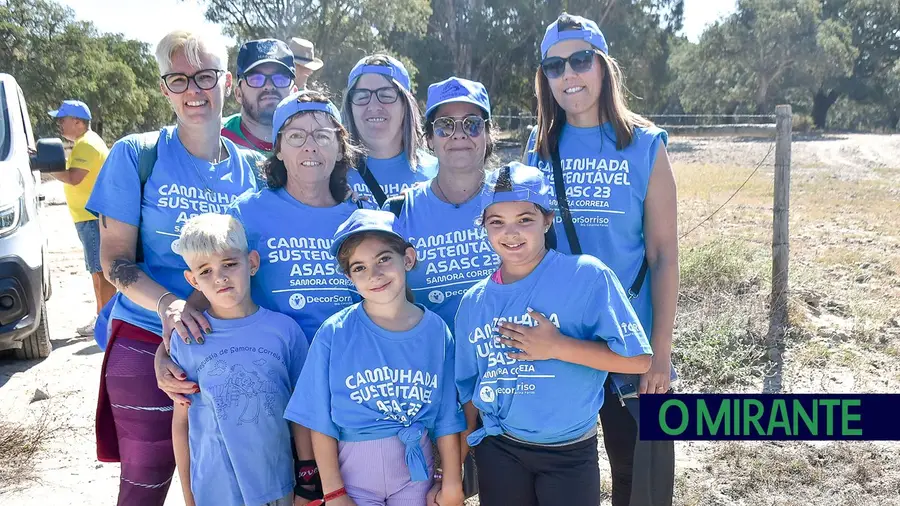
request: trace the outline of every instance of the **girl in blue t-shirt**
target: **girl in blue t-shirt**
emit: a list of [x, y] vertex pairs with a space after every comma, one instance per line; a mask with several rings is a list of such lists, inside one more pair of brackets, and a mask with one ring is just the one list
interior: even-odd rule
[[[644, 393], [668, 393], [674, 373], [671, 363], [671, 349], [678, 290], [678, 256], [676, 188], [666, 149], [667, 133], [627, 108], [621, 70], [609, 53], [607, 42], [595, 22], [581, 17], [564, 14], [548, 27], [541, 45], [541, 63], [534, 78], [538, 102], [537, 125], [527, 147], [526, 161], [551, 177], [560, 202], [556, 228], [560, 252], [592, 254], [610, 267], [627, 289], [631, 303], [649, 337], [654, 354], [650, 370], [642, 375], [609, 375], [606, 392], [622, 400], [605, 404], [600, 414], [606, 448], [612, 471], [612, 505], [617, 506], [632, 504], [671, 505], [674, 483], [674, 444], [670, 441], [637, 441], [638, 416], [637, 396]], [[642, 469], [639, 478], [632, 479], [635, 469]]]
[[340, 311], [325, 321], [313, 339], [308, 357], [284, 417], [312, 430], [312, 442], [326, 503], [330, 506], [410, 504], [422, 506], [432, 485], [433, 462], [430, 438], [435, 439], [446, 474], [435, 499], [443, 506], [464, 504], [458, 434], [466, 428], [458, 401], [453, 377], [454, 341], [447, 326], [436, 314], [412, 302], [405, 278], [416, 262], [415, 250], [394, 229], [394, 215], [386, 211], [357, 210], [336, 230], [330, 252], [365, 300]]
[[604, 403], [604, 381], [609, 371], [641, 374], [649, 368], [652, 354], [643, 330], [615, 274], [595, 257], [564, 255], [546, 247], [545, 234], [550, 230], [553, 217], [547, 181], [538, 169], [514, 162], [489, 175], [481, 200], [481, 222], [502, 263], [493, 275], [470, 288], [463, 297], [455, 320], [456, 354], [456, 384], [468, 423], [466, 443], [473, 446], [479, 481], [479, 497], [481, 506], [522, 505], [596, 506], [601, 501], [597, 448], [597, 412]]
[[352, 189], [359, 195], [382, 207], [386, 198], [398, 194], [417, 183], [426, 181], [436, 173], [437, 160], [425, 152], [423, 138], [423, 124], [418, 103], [411, 91], [410, 77], [406, 68], [399, 60], [384, 54], [375, 54], [360, 59], [350, 72], [346, 89], [343, 95], [342, 113], [343, 121], [353, 140], [361, 145], [367, 153], [348, 174], [348, 181]]

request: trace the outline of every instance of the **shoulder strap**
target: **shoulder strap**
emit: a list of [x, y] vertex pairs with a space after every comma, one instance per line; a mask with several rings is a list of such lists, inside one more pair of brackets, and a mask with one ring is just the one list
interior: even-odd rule
[[557, 200], [569, 246], [572, 254], [578, 255], [582, 254], [580, 243], [575, 228], [571, 212], [568, 205], [563, 176], [560, 156], [558, 148], [553, 150], [551, 154], [553, 167], [554, 183]]
[[372, 172], [368, 168], [365, 159], [361, 159], [356, 169], [373, 195], [379, 208], [383, 206], [388, 197], [378, 183]]
[[402, 211], [406, 198], [406, 192], [401, 192], [399, 195], [393, 196], [384, 201], [387, 202], [389, 210], [397, 217], [399, 217]]
[[[137, 165], [140, 182], [140, 195], [139, 204], [143, 199], [144, 187], [152, 172], [155, 164], [158, 158], [158, 151], [159, 131], [141, 133], [137, 135], [138, 147], [138, 161]], [[143, 261], [143, 248], [140, 233], [140, 224], [139, 222], [135, 253], [135, 261], [139, 263]]]

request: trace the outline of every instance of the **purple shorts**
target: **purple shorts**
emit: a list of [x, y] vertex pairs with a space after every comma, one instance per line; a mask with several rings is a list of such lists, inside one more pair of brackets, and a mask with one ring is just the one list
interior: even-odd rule
[[[360, 442], [339, 442], [339, 468], [348, 494], [358, 506], [423, 506], [428, 492], [432, 485], [432, 480], [412, 482], [405, 458], [405, 447], [398, 436], [376, 440]], [[426, 433], [420, 442], [428, 467], [428, 475], [433, 477], [434, 467], [431, 441]]]

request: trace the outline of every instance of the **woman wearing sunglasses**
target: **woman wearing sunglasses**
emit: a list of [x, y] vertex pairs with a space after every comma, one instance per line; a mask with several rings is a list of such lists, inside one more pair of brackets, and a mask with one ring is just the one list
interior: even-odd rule
[[410, 90], [410, 80], [406, 67], [398, 60], [388, 55], [378, 54], [362, 58], [350, 72], [342, 106], [343, 121], [354, 141], [365, 148], [367, 155], [348, 176], [351, 187], [356, 193], [381, 206], [387, 197], [397, 194], [418, 182], [426, 181], [434, 175], [436, 160], [424, 151], [421, 113], [417, 102]]
[[556, 226], [558, 249], [564, 252], [592, 254], [610, 267], [628, 292], [632, 304], [650, 340], [653, 352], [652, 365], [647, 373], [632, 376], [613, 374], [606, 380], [607, 399], [600, 411], [604, 440], [612, 471], [612, 501], [614, 506], [671, 504], [674, 484], [674, 447], [672, 442], [637, 441], [638, 417], [637, 396], [642, 393], [669, 393], [672, 375], [671, 348], [678, 289], [678, 250], [676, 212], [676, 186], [666, 150], [667, 133], [627, 108], [622, 73], [616, 61], [609, 56], [607, 42], [595, 22], [565, 13], [548, 27], [541, 45], [542, 61], [535, 78], [539, 121], [526, 150], [526, 161], [552, 176], [561, 223]]
[[[152, 357], [164, 334], [160, 315], [170, 306], [183, 307], [191, 289], [183, 275], [187, 265], [172, 248], [183, 224], [193, 213], [224, 211], [230, 202], [249, 189], [257, 189], [255, 158], [220, 135], [223, 101], [233, 81], [227, 67], [227, 48], [195, 33], [178, 31], [166, 35], [157, 46], [156, 56], [161, 75], [160, 88], [175, 112], [177, 124], [152, 133], [127, 136], [114, 144], [86, 207], [101, 218], [101, 259], [105, 275], [120, 293], [113, 301], [109, 338], [103, 363], [96, 421], [98, 457], [103, 462], [122, 462], [118, 504], [131, 506], [158, 505], [164, 502], [175, 466], [171, 437], [172, 401], [157, 388]], [[151, 173], [146, 177], [147, 160], [155, 160]]]

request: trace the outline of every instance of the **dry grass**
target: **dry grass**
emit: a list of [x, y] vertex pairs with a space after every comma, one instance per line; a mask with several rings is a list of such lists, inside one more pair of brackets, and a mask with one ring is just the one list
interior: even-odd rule
[[34, 479], [34, 467], [38, 457], [46, 448], [57, 429], [52, 420], [50, 405], [46, 403], [39, 415], [28, 421], [0, 421], [0, 489]]

